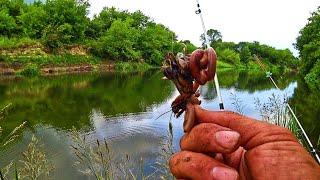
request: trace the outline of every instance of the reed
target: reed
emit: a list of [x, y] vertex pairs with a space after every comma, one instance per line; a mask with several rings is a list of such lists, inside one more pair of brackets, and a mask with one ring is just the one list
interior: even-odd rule
[[236, 93], [232, 92], [230, 95], [231, 104], [235, 107], [236, 110], [239, 114], [244, 115], [244, 113], [245, 105], [244, 105], [242, 100], [238, 97]]
[[169, 165], [169, 161], [171, 157], [175, 152], [174, 150], [173, 139], [173, 127], [171, 121], [170, 119], [167, 134], [166, 141], [161, 144], [160, 160], [157, 162], [156, 163], [156, 168], [160, 175], [159, 174], [160, 179], [167, 180], [171, 180], [175, 179], [170, 170]]
[[106, 140], [102, 142], [98, 140], [92, 145], [91, 145], [86, 141], [86, 137], [82, 135], [77, 131], [73, 128], [71, 135], [72, 143], [71, 148], [77, 160], [76, 159], [75, 165], [82, 174], [87, 176], [92, 177], [97, 180], [104, 180], [123, 179], [127, 180], [136, 179], [140, 179], [145, 180], [153, 178], [156, 172], [146, 175], [143, 169], [143, 159], [140, 159], [138, 162], [134, 163], [128, 154], [122, 155], [120, 159], [115, 156]]
[[[27, 122], [24, 122], [18, 126], [12, 131], [7, 135], [3, 137], [2, 134], [3, 130], [1, 126], [0, 127], [0, 149], [2, 149], [6, 147], [8, 145], [14, 141], [19, 137], [21, 130], [25, 127], [26, 123]], [[9, 104], [7, 105], [1, 109], [0, 110], [0, 122], [1, 122], [6, 119], [5, 118], [7, 115], [9, 111], [12, 106], [12, 104]]]
[[11, 162], [0, 170], [0, 179], [2, 180], [13, 179], [19, 180], [20, 179], [28, 179], [32, 180], [45, 179], [50, 179], [52, 171], [54, 170], [54, 166], [52, 162], [48, 160], [48, 159], [45, 153], [42, 149], [38, 139], [34, 136], [33, 136], [27, 148], [22, 154], [22, 158], [19, 162], [18, 166], [17, 168], [17, 163]]
[[23, 153], [23, 158], [20, 162], [22, 166], [22, 167], [18, 173], [20, 179], [29, 179], [33, 180], [42, 179], [49, 179], [51, 174], [54, 169], [54, 166], [52, 162], [48, 160], [45, 153], [42, 149], [38, 139], [34, 136], [33, 136], [27, 148]]

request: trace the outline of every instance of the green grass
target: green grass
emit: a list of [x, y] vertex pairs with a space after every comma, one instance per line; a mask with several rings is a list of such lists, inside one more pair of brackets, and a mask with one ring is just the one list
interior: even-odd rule
[[40, 43], [36, 40], [33, 40], [29, 38], [12, 38], [2, 37], [1, 35], [0, 40], [0, 50], [3, 49], [12, 49], [22, 47], [30, 46], [39, 44]]
[[20, 63], [23, 65], [26, 65], [31, 63], [39, 66], [52, 65], [65, 65], [84, 64], [97, 64], [100, 60], [101, 59], [92, 56], [76, 55], [72, 55], [66, 54], [64, 55], [57, 55], [37, 56], [24, 56], [10, 57], [6, 57], [2, 56], [4, 62], [9, 63], [7, 64]]
[[217, 68], [234, 68], [235, 66], [231, 64], [221, 61], [218, 61], [217, 64]]
[[28, 76], [29, 77], [36, 76], [40, 74], [40, 68], [35, 64], [28, 64], [22, 71], [18, 72], [18, 75]]
[[128, 72], [145, 71], [152, 68], [154, 67], [146, 63], [129, 62], [117, 62], [116, 61], [115, 66], [116, 71], [127, 72]]

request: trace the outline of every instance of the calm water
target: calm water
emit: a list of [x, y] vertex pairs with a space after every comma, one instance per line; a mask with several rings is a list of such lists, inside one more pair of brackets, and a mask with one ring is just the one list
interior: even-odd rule
[[[21, 152], [27, 147], [33, 133], [39, 138], [48, 156], [56, 166], [54, 178], [71, 179], [88, 179], [80, 174], [73, 165], [75, 160], [70, 148], [71, 140], [69, 134], [73, 127], [83, 134], [89, 137], [89, 143], [94, 143], [95, 139], [107, 139], [115, 153], [120, 156], [127, 154], [136, 159], [143, 158], [146, 171], [153, 171], [149, 168], [159, 159], [160, 144], [166, 141], [168, 125], [171, 113], [168, 113], [156, 120], [155, 119], [160, 115], [170, 109], [170, 104], [178, 94], [171, 82], [161, 80], [162, 74], [157, 71], [152, 72], [125, 74], [118, 73], [67, 75], [46, 77], [40, 77], [31, 79], [9, 78], [0, 78], [0, 108], [9, 103], [13, 104], [8, 116], [2, 124], [4, 136], [24, 121], [28, 122], [19, 139], [0, 153], [0, 168], [10, 161], [21, 158]], [[320, 132], [320, 93], [316, 94], [308, 90], [302, 80], [291, 74], [284, 76], [274, 76], [282, 91], [275, 90], [264, 74], [229, 71], [219, 72], [219, 78], [226, 109], [235, 110], [231, 94], [235, 94], [242, 102], [245, 114], [255, 118], [261, 118], [254, 104], [255, 98], [259, 98], [262, 102], [267, 102], [269, 97], [273, 94], [279, 94], [282, 98], [285, 93], [290, 99], [292, 106], [301, 120], [312, 140], [316, 145]], [[201, 88], [202, 107], [213, 110], [219, 110], [213, 82]], [[182, 118], [178, 119], [173, 118], [174, 134], [174, 140], [176, 147], [182, 134]]]

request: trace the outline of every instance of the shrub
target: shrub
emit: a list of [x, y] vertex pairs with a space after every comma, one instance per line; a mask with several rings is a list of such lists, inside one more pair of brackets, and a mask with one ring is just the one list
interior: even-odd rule
[[318, 59], [318, 61], [315, 65], [311, 70], [310, 73], [307, 74], [305, 78], [306, 81], [310, 88], [311, 87], [312, 89], [316, 89], [320, 90], [320, 62]]
[[35, 64], [28, 64], [20, 73], [21, 75], [28, 76], [35, 76], [40, 74], [40, 70], [38, 66]]

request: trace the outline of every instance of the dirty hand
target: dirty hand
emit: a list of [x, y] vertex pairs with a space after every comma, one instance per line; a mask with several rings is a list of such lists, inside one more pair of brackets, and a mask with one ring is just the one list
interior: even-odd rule
[[213, 112], [202, 109], [198, 106], [188, 106], [188, 108], [194, 108], [197, 124], [191, 131], [183, 136], [180, 142], [181, 152], [174, 154], [170, 160], [170, 170], [177, 179], [192, 179], [196, 180], [215, 179], [320, 179], [320, 167], [308, 153], [299, 143], [292, 133], [287, 129], [256, 120], [231, 112]]

